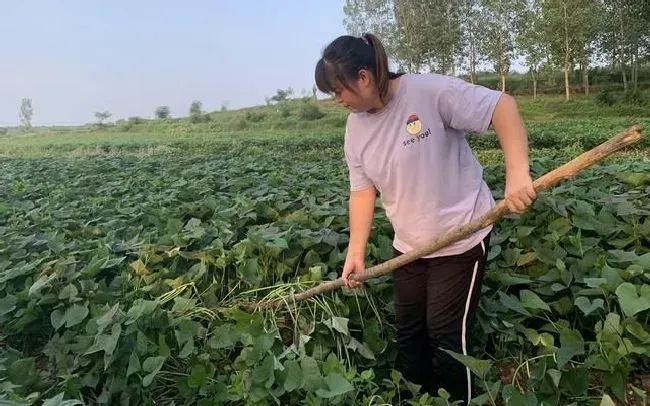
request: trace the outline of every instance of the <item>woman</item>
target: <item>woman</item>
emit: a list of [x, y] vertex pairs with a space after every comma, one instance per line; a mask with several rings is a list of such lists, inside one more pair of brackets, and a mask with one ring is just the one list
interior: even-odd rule
[[[482, 168], [475, 158], [464, 135], [469, 131], [482, 135], [492, 123], [504, 153], [506, 174], [505, 198], [510, 212], [520, 213], [527, 209], [536, 197], [529, 169], [527, 137], [515, 100], [508, 95], [449, 76], [434, 74], [396, 74], [389, 71], [387, 56], [379, 39], [370, 33], [361, 37], [341, 36], [327, 46], [316, 66], [315, 77], [319, 90], [331, 94], [350, 111], [346, 125], [344, 152], [349, 171], [350, 188], [349, 215], [350, 238], [342, 278], [348, 288], [360, 286], [349, 275], [364, 271], [365, 252], [374, 214], [375, 197], [379, 192], [382, 204], [395, 232], [393, 244], [396, 256], [418, 247], [449, 230], [466, 224], [488, 211], [495, 204], [490, 191], [482, 177]], [[398, 351], [397, 367], [409, 381], [414, 382], [433, 395], [442, 387], [456, 400], [472, 398], [471, 371], [439, 349], [444, 348], [467, 355], [475, 313], [486, 263], [491, 226], [394, 271], [393, 278]]]

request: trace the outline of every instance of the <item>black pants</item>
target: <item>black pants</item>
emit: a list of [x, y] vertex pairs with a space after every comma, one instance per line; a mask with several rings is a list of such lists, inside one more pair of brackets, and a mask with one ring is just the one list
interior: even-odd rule
[[[458, 255], [434, 258], [424, 258], [414, 261], [395, 271], [394, 276], [394, 298], [397, 328], [398, 353], [396, 363], [396, 367], [407, 380], [422, 386], [422, 391], [437, 397], [438, 389], [442, 387], [450, 393], [452, 401], [462, 400], [468, 404], [470, 399], [475, 396], [472, 392], [472, 378], [471, 371], [439, 348], [445, 348], [461, 354], [471, 355], [471, 333], [485, 269], [490, 236], [488, 235], [482, 242], [466, 252]], [[396, 255], [402, 254], [395, 250]]]

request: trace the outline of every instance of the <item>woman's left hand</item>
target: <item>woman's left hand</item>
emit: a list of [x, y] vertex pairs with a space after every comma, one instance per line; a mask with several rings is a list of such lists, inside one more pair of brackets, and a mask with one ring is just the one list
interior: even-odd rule
[[510, 175], [506, 177], [505, 196], [506, 203], [509, 210], [514, 213], [523, 213], [533, 203], [537, 196], [534, 188], [532, 179], [529, 172], [523, 171], [518, 173]]

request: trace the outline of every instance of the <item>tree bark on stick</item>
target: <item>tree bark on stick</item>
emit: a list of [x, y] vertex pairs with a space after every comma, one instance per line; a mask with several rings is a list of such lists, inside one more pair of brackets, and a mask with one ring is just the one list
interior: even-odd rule
[[[431, 241], [425, 245], [367, 269], [363, 273], [350, 275], [351, 279], [360, 282], [385, 275], [411, 262], [424, 256], [429, 255], [454, 242], [458, 241], [469, 235], [493, 224], [508, 212], [507, 206], [503, 200], [497, 203], [495, 207], [476, 220], [449, 232]], [[634, 125], [605, 142], [535, 180], [534, 185], [535, 191], [539, 193], [575, 176], [579, 172], [593, 165], [608, 156], [639, 141], [643, 137], [642, 126]], [[339, 278], [333, 281], [324, 282], [312, 288], [294, 295], [286, 300], [276, 300], [244, 305], [245, 310], [252, 311], [272, 308], [282, 304], [299, 302], [327, 292], [335, 290], [344, 286], [342, 279]]]

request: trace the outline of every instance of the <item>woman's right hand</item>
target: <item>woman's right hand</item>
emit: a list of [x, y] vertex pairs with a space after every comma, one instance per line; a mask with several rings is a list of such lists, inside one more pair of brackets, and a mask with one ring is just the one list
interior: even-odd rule
[[342, 279], [345, 286], [349, 288], [355, 288], [361, 286], [363, 282], [358, 282], [353, 280], [348, 277], [351, 275], [357, 273], [361, 273], [365, 270], [364, 255], [348, 255], [346, 258], [345, 263], [343, 268]]

